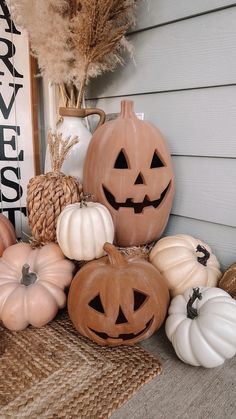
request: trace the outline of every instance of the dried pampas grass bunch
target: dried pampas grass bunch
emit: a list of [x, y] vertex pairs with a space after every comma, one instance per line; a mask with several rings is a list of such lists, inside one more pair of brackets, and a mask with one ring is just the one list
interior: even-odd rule
[[38, 59], [40, 70], [50, 81], [59, 85], [66, 106], [74, 106], [81, 107], [85, 87], [89, 79], [97, 76], [106, 71], [113, 71], [117, 65], [123, 62], [121, 54], [123, 50], [131, 51], [131, 45], [125, 37], [126, 32], [135, 22], [135, 8], [136, 0], [8, 0], [8, 5], [16, 23], [28, 30], [33, 53]]

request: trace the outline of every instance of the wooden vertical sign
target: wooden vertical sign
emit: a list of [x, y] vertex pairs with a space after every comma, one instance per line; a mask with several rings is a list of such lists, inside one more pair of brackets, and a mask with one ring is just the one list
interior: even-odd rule
[[1, 203], [0, 209], [11, 221], [16, 227], [18, 236], [23, 237], [27, 229], [26, 206], [26, 194], [27, 184], [30, 178], [36, 174], [37, 168], [36, 162], [38, 155], [38, 149], [36, 146], [37, 128], [32, 124], [38, 119], [33, 116], [37, 101], [36, 95], [37, 91], [32, 84], [32, 73], [31, 69], [32, 61], [30, 58], [28, 37], [26, 32], [19, 30], [11, 19], [8, 7], [4, 0], [0, 0], [0, 173], [1, 191], [0, 195]]

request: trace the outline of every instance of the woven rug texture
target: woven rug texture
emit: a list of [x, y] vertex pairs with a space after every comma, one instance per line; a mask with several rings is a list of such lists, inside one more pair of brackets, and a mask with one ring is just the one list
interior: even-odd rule
[[78, 335], [67, 316], [64, 312], [55, 320], [45, 327], [40, 329], [29, 327], [23, 332], [11, 332], [0, 326], [0, 418], [28, 418], [32, 419], [47, 418], [74, 418], [103, 419], [107, 418], [124, 403], [144, 384], [161, 373], [161, 366], [158, 360], [138, 346], [113, 348], [103, 348]]

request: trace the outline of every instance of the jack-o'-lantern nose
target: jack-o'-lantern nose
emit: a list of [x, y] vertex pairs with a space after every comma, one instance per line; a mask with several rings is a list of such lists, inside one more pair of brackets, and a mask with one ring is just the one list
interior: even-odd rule
[[145, 183], [144, 180], [142, 173], [140, 172], [136, 179], [135, 184], [135, 185], [140, 184], [144, 184]]
[[119, 311], [119, 313], [117, 318], [116, 320], [116, 324], [121, 324], [128, 323], [128, 321], [125, 316], [120, 306]]

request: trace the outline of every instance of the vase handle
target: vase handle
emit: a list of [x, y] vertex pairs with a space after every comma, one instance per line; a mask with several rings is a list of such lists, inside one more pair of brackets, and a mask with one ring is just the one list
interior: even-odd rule
[[84, 109], [84, 117], [86, 117], [92, 115], [99, 115], [100, 119], [97, 125], [96, 129], [103, 124], [104, 124], [106, 117], [106, 115], [104, 111], [98, 108], [87, 108], [89, 109]]
[[65, 116], [78, 117], [84, 118], [85, 117], [92, 115], [99, 115], [100, 119], [96, 129], [100, 126], [105, 122], [106, 115], [104, 111], [98, 108], [69, 108], [71, 107], [66, 108], [60, 107], [59, 110], [59, 115], [63, 117]]

